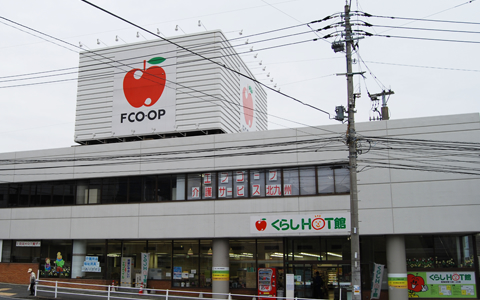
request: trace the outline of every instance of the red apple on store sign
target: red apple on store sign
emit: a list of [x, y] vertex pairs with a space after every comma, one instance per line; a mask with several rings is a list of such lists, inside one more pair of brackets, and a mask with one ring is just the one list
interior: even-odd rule
[[251, 128], [253, 124], [253, 101], [252, 94], [253, 92], [250, 86], [248, 91], [246, 87], [244, 87], [242, 92], [243, 106], [244, 115], [246, 124]]
[[265, 218], [262, 219], [257, 221], [256, 221], [255, 225], [257, 230], [260, 231], [264, 231], [266, 229], [267, 223]]
[[[143, 70], [139, 69], [132, 69], [125, 75], [123, 83], [123, 88], [125, 96], [130, 105], [136, 108], [144, 106], [148, 107], [154, 105], [160, 98], [165, 88], [166, 76], [164, 69], [157, 66], [153, 66], [147, 69], [146, 68], [146, 62], [144, 59], [144, 65]], [[159, 64], [166, 60], [161, 57], [156, 57], [149, 60], [148, 63], [152, 65]]]

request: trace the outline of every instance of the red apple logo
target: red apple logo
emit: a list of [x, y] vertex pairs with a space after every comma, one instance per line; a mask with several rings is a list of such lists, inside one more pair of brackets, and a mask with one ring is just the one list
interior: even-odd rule
[[253, 101], [252, 94], [253, 92], [250, 86], [248, 91], [246, 87], [244, 87], [242, 92], [243, 106], [244, 115], [246, 124], [251, 128], [253, 124]]
[[[154, 105], [160, 98], [165, 88], [166, 76], [164, 69], [157, 66], [153, 66], [147, 69], [146, 68], [146, 62], [144, 59], [144, 66], [143, 70], [139, 69], [132, 69], [125, 75], [123, 83], [123, 88], [125, 96], [130, 105], [136, 108], [144, 106], [148, 107]], [[166, 60], [165, 58], [159, 57], [154, 57], [147, 62], [150, 64], [159, 64]]]
[[257, 221], [256, 221], [255, 225], [257, 230], [260, 231], [264, 231], [266, 229], [267, 223], [265, 218], [262, 219]]
[[424, 279], [420, 276], [416, 276], [412, 274], [408, 274], [407, 276], [408, 284], [408, 288], [410, 291], [419, 292], [423, 292], [428, 291], [428, 287], [429, 286], [425, 285]]

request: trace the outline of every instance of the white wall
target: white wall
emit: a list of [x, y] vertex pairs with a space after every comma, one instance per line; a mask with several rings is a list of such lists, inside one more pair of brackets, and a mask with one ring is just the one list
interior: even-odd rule
[[[158, 140], [78, 147], [60, 149], [1, 154], [0, 159], [54, 159], [56, 162], [40, 162], [40, 166], [57, 168], [19, 170], [26, 165], [4, 165], [0, 168], [12, 168], [16, 170], [0, 171], [0, 181], [9, 182], [35, 181], [80, 178], [223, 170], [318, 164], [347, 161], [347, 152], [340, 135], [346, 131], [343, 125], [321, 127], [323, 129], [305, 128]], [[277, 214], [285, 215], [349, 211], [349, 195], [297, 197], [204, 201], [181, 201], [158, 203], [97, 205], [85, 206], [22, 208], [12, 208], [0, 209], [0, 239], [33, 239], [52, 238], [52, 231], [58, 239], [111, 238], [194, 238], [247, 237], [260, 236], [250, 233], [250, 216]], [[480, 176], [385, 169], [361, 170], [358, 175], [360, 234], [393, 234], [457, 232], [480, 232], [480, 203], [476, 186], [480, 186]], [[480, 142], [480, 123], [478, 114], [365, 123], [357, 124], [357, 132], [364, 136], [386, 136], [393, 132], [395, 137], [412, 138], [424, 138], [432, 136], [437, 140], [447, 140]], [[158, 159], [144, 163], [101, 165], [105, 161], [57, 161], [62, 158], [84, 159], [116, 155], [134, 155], [139, 153], [147, 155], [162, 154]], [[294, 142], [327, 137], [338, 137], [338, 141], [331, 143], [344, 151], [324, 151], [322, 143], [310, 145], [318, 147], [317, 151], [304, 153], [297, 151], [306, 145], [289, 144], [269, 147], [271, 143]], [[253, 151], [273, 150], [292, 150], [285, 153], [265, 155], [240, 155]], [[393, 152], [386, 158], [392, 162], [405, 157]], [[366, 158], [375, 159], [374, 150], [359, 156], [359, 160]], [[217, 157], [194, 159], [204, 154], [202, 150], [209, 154], [216, 153]], [[218, 149], [238, 146], [248, 146], [241, 149], [231, 149], [224, 152]], [[220, 157], [222, 153], [236, 154], [241, 156]], [[38, 166], [33, 162], [26, 167]], [[189, 159], [177, 160], [185, 155]], [[132, 158], [124, 158], [127, 163]], [[165, 158], [178, 158], [171, 161]]]

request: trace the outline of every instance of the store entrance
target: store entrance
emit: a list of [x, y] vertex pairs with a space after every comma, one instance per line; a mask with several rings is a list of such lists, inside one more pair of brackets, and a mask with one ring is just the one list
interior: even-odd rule
[[[291, 264], [288, 268], [288, 273], [294, 274], [294, 296], [300, 298], [312, 298], [321, 299], [340, 300], [340, 288], [345, 288], [350, 286], [351, 269], [350, 265], [338, 264], [310, 264], [304, 263], [302, 264]], [[322, 280], [315, 279], [316, 275], [316, 272], [318, 272]], [[342, 294], [346, 293], [346, 289], [342, 290]], [[343, 296], [342, 299], [346, 299]]]

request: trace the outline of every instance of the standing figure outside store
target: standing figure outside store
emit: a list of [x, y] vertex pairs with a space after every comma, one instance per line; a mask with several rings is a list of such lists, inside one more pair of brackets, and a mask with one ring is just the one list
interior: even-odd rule
[[315, 276], [313, 282], [314, 285], [313, 290], [314, 298], [319, 299], [323, 299], [324, 297], [323, 291], [324, 283], [322, 277], [321, 277], [319, 272], [317, 271], [315, 274]]
[[29, 287], [30, 293], [32, 295], [36, 294], [35, 293], [36, 276], [35, 274], [32, 269], [33, 268], [29, 268], [28, 271], [28, 272], [30, 275], [30, 283]]

